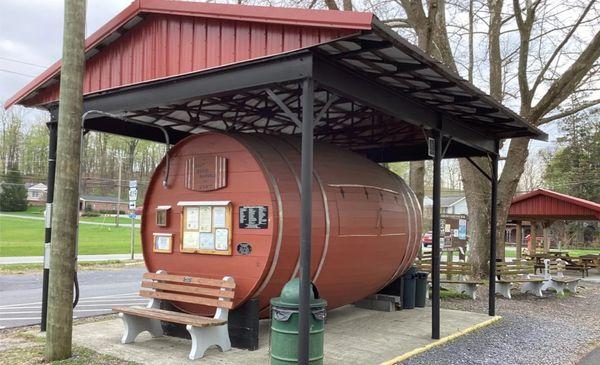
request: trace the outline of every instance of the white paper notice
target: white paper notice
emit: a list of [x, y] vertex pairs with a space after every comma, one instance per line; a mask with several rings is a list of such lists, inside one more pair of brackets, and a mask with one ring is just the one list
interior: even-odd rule
[[222, 228], [226, 227], [226, 207], [213, 207], [213, 223], [215, 228]]
[[200, 233], [199, 238], [200, 236], [200, 249], [209, 250], [214, 250], [215, 248], [215, 243], [213, 234], [212, 232], [210, 233]]
[[197, 230], [198, 228], [199, 216], [199, 208], [193, 207], [188, 207], [185, 209], [186, 213], [186, 229], [189, 230]]
[[199, 210], [199, 231], [202, 232], [212, 232], [212, 216], [211, 207], [209, 206], [202, 206], [198, 208]]
[[228, 229], [224, 228], [220, 228], [215, 230], [215, 246], [216, 250], [227, 251], [228, 249], [229, 244], [228, 239]]
[[158, 250], [170, 250], [170, 246], [169, 244], [171, 236], [155, 236], [155, 248]]
[[183, 239], [183, 248], [186, 249], [198, 249], [199, 247], [199, 236], [198, 232], [184, 232]]

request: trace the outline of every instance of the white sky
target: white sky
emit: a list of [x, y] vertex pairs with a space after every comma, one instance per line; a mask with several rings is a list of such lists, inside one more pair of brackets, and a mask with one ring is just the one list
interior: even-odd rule
[[[41, 66], [47, 67], [59, 59], [61, 55], [64, 0], [0, 0], [0, 102], [4, 102], [45, 69]], [[86, 35], [92, 33], [132, 2], [132, 0], [88, 0], [86, 26]], [[549, 147], [549, 143], [534, 141], [531, 144], [533, 155], [538, 149]], [[556, 140], [557, 130], [551, 124], [542, 128], [551, 135], [550, 140]], [[33, 120], [39, 117], [39, 113], [29, 111], [26, 115], [26, 119]]]

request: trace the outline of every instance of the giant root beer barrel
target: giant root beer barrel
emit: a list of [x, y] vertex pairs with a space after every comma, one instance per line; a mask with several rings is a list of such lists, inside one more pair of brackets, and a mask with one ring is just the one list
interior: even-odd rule
[[[300, 242], [300, 138], [244, 134], [203, 133], [186, 138], [172, 148], [166, 186], [162, 185], [168, 170], [165, 159], [157, 168], [150, 182], [145, 198], [142, 222], [142, 239], [145, 262], [149, 271], [163, 270], [174, 274], [214, 278], [233, 277], [237, 285], [234, 302], [236, 307], [253, 298], [258, 298], [263, 316], [271, 298], [278, 296], [284, 284], [299, 274]], [[385, 168], [357, 154], [317, 141], [314, 151], [311, 277], [321, 296], [327, 300], [329, 308], [335, 308], [358, 300], [376, 292], [401, 275], [412, 263], [419, 248], [421, 225], [421, 211], [415, 195], [403, 180]], [[206, 313], [201, 306], [178, 304], [181, 309], [194, 313]]]

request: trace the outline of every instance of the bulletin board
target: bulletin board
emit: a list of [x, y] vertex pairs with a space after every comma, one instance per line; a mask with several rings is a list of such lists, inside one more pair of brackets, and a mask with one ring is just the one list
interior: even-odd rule
[[180, 252], [191, 253], [219, 255], [232, 255], [232, 210], [230, 202], [216, 202], [181, 202], [177, 204], [183, 206], [182, 219]]

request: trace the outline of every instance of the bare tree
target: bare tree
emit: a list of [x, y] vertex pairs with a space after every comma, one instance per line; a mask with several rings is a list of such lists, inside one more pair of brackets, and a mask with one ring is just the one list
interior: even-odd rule
[[[505, 2], [501, 0], [363, 0], [362, 8], [372, 11], [410, 40], [415, 40], [419, 47], [458, 74], [462, 74], [476, 84], [484, 85], [492, 97], [516, 109], [525, 120], [537, 126], [559, 119], [598, 104], [600, 100], [591, 96], [598, 91], [600, 44], [600, 10], [595, 0], [577, 0], [573, 2], [554, 0], [532, 0]], [[490, 185], [470, 163], [461, 159], [460, 168], [470, 214], [471, 258], [478, 273], [486, 273], [489, 248]], [[498, 226], [499, 258], [504, 256], [503, 233], [509, 206], [523, 172], [528, 155], [529, 138], [511, 139], [498, 186]], [[418, 195], [421, 181], [418, 162], [411, 165], [411, 183]], [[473, 159], [485, 171], [490, 171], [490, 164], [486, 158]], [[326, 4], [330, 9], [335, 0], [326, 0]]]

